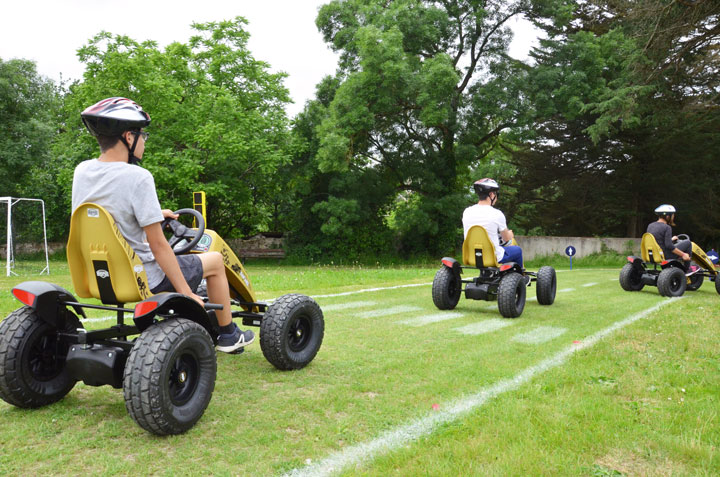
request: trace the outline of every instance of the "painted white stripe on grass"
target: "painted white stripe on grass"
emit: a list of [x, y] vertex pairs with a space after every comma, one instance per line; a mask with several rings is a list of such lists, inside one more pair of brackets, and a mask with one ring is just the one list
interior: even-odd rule
[[592, 282], [584, 284], [583, 283], [582, 287], [589, 287], [599, 284], [596, 282]]
[[450, 312], [444, 312], [442, 313], [438, 313], [427, 315], [425, 315], [410, 319], [396, 322], [396, 323], [408, 325], [413, 326], [422, 326], [433, 323], [459, 318], [464, 316], [464, 313]]
[[490, 400], [504, 393], [517, 389], [538, 375], [561, 365], [577, 351], [593, 346], [604, 337], [637, 321], [666, 305], [672, 303], [678, 299], [671, 299], [661, 301], [652, 307], [614, 323], [610, 326], [587, 337], [577, 344], [573, 344], [551, 357], [541, 361], [537, 364], [524, 370], [512, 378], [503, 380], [480, 389], [480, 391], [472, 395], [452, 401], [443, 407], [446, 411], [436, 411], [425, 417], [417, 419], [399, 427], [384, 432], [373, 440], [347, 447], [340, 451], [330, 454], [327, 458], [299, 469], [295, 469], [286, 475], [293, 476], [323, 476], [330, 475], [352, 466], [368, 462], [379, 455], [388, 453], [430, 434], [439, 426], [456, 420], [485, 404]]
[[326, 305], [322, 305], [321, 307], [323, 311], [334, 311], [366, 307], [376, 305], [376, 302], [370, 301], [359, 301], [355, 302], [349, 302], [336, 304]]
[[513, 323], [511, 320], [503, 319], [491, 319], [452, 329], [466, 335], [476, 335], [485, 334], [509, 326]]
[[428, 286], [432, 285], [432, 282], [429, 283], [400, 285], [387, 287], [381, 287], [368, 289], [364, 289], [352, 291], [333, 294], [319, 295], [313, 295], [312, 298], [326, 298], [351, 295], [361, 293], [380, 291], [394, 289], [398, 289], [402, 288], [424, 286]]
[[568, 329], [564, 328], [545, 326], [540, 326], [528, 332], [516, 335], [512, 339], [512, 341], [527, 344], [541, 344], [556, 338], [562, 335], [568, 331]]
[[575, 291], [575, 289], [573, 288], [566, 288], [564, 289], [558, 290], [558, 292], [568, 292]]
[[403, 305], [392, 307], [384, 309], [376, 310], [372, 310], [365, 312], [358, 313], [354, 316], [361, 318], [369, 318], [380, 317], [404, 313], [423, 310], [419, 307]]
[[83, 323], [90, 323], [103, 322], [111, 320], [116, 320], [117, 316], [112, 315], [114, 316], [107, 316], [99, 318], [95, 318], [81, 319], [82, 324]]

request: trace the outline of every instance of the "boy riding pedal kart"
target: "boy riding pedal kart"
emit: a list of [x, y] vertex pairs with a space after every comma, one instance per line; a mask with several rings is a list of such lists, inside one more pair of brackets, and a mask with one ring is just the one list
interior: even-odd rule
[[[497, 299], [499, 311], [503, 317], [514, 318], [520, 316], [524, 309], [526, 298], [526, 288], [533, 282], [537, 282], [537, 301], [542, 305], [551, 305], [554, 301], [557, 287], [555, 270], [548, 266], [541, 267], [537, 273], [529, 272], [523, 268], [522, 250], [515, 244], [513, 232], [507, 228], [505, 216], [501, 211], [493, 207], [497, 200], [500, 187], [494, 179], [485, 178], [474, 182], [474, 189], [479, 198], [478, 203], [467, 208], [463, 215], [463, 222], [465, 237], [463, 245], [463, 264], [450, 257], [443, 257], [441, 269], [437, 272], [433, 281], [432, 292], [433, 301], [437, 308], [445, 310], [455, 308], [463, 291], [468, 299], [491, 301]], [[464, 269], [478, 269], [479, 276], [468, 279], [462, 279], [461, 275]]]
[[[322, 342], [324, 330], [323, 312], [311, 298], [295, 294], [283, 295], [272, 304], [258, 303], [244, 267], [229, 247], [214, 231], [206, 230], [202, 214], [192, 209], [160, 210], [151, 173], [136, 165], [143, 155], [150, 117], [138, 104], [124, 98], [108, 98], [85, 110], [81, 116], [88, 130], [98, 139], [102, 156], [77, 166], [73, 183], [73, 211], [67, 253], [73, 286], [79, 297], [100, 299], [103, 305], [80, 304], [69, 291], [51, 283], [34, 281], [21, 283], [11, 291], [24, 305], [0, 323], [0, 398], [13, 405], [29, 409], [60, 401], [79, 380], [90, 386], [108, 385], [123, 389], [126, 407], [132, 418], [144, 429], [157, 435], [178, 434], [187, 431], [200, 419], [211, 399], [216, 377], [216, 350], [235, 354], [253, 341], [254, 333], [240, 330], [231, 319], [241, 317], [245, 326], [260, 326], [260, 344], [265, 358], [278, 369], [300, 369], [313, 360]], [[117, 315], [117, 324], [107, 329], [85, 330], [79, 319], [88, 308], [112, 311]], [[182, 213], [196, 216], [198, 229], [187, 228], [176, 220]], [[203, 277], [207, 279], [209, 303], [194, 293]], [[162, 231], [166, 225], [173, 231], [168, 243]], [[133, 316], [133, 325], [124, 323], [125, 313]], [[136, 302], [135, 308], [127, 309], [123, 305]]]
[[[701, 248], [691, 241], [687, 235], [681, 234], [677, 236], [672, 235], [676, 210], [674, 206], [664, 203], [655, 209], [658, 220], [649, 224], [641, 240], [641, 257], [631, 256], [621, 270], [619, 279], [621, 287], [627, 291], [641, 291], [645, 285], [657, 286], [660, 295], [668, 297], [682, 296], [686, 290], [694, 291], [699, 289], [706, 277], [715, 282], [716, 291], [720, 294], [720, 281], [712, 261]], [[652, 264], [652, 269], [648, 269], [648, 264]]]

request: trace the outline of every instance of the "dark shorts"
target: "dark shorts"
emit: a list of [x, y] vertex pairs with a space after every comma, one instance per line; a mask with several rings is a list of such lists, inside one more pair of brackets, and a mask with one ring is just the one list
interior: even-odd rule
[[[198, 254], [188, 254], [186, 255], [180, 255], [176, 257], [180, 266], [181, 271], [191, 290], [195, 292], [203, 278], [203, 270], [202, 263]], [[160, 284], [150, 290], [154, 294], [162, 292], [171, 292], [176, 290], [166, 275]]]

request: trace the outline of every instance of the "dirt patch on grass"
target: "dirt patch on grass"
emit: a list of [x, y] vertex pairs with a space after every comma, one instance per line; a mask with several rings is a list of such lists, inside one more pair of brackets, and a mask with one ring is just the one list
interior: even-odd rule
[[620, 449], [615, 449], [608, 454], [596, 460], [595, 465], [609, 471], [615, 471], [628, 476], [657, 476], [661, 477], [675, 475], [683, 473], [683, 469], [674, 462], [666, 458], [662, 458], [658, 460], [651, 460], [643, 456], [631, 451]]

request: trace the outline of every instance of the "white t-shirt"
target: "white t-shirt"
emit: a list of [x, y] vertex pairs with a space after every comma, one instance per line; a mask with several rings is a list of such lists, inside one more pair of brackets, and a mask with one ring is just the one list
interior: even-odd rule
[[144, 264], [150, 288], [157, 286], [164, 277], [164, 273], [156, 261], [150, 249], [143, 227], [163, 221], [162, 211], [158, 200], [153, 177], [150, 172], [141, 167], [122, 162], [104, 162], [94, 159], [82, 162], [75, 168], [72, 191], [72, 211], [85, 202], [98, 204], [108, 211], [115, 221], [123, 236]]
[[503, 247], [499, 244], [499, 236], [501, 232], [507, 229], [506, 219], [503, 213], [499, 210], [489, 205], [484, 205], [476, 204], [465, 209], [462, 220], [464, 229], [464, 237], [466, 237], [470, 228], [475, 225], [480, 225], [486, 230], [495, 248], [498, 263], [503, 257], [505, 252]]

